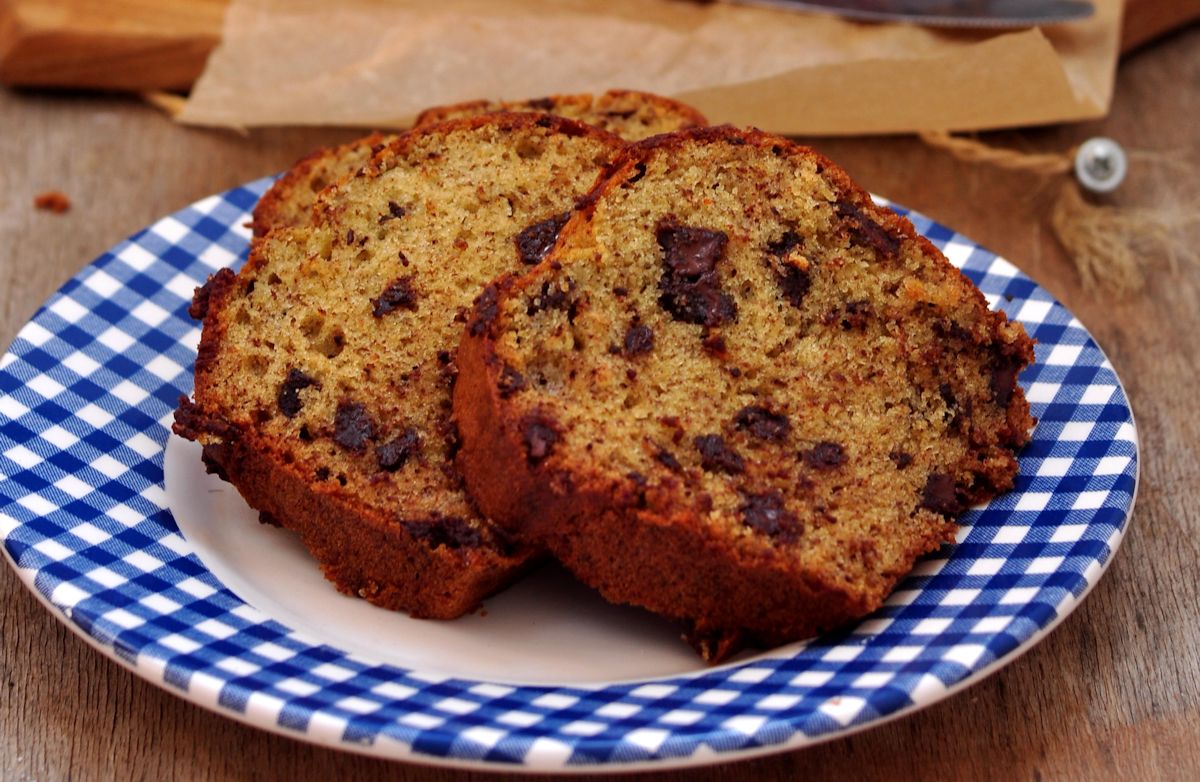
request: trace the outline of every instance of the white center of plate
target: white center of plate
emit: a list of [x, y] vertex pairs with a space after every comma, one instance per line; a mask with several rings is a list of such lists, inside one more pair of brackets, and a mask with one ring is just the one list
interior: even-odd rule
[[263, 523], [231, 485], [204, 471], [198, 445], [172, 435], [167, 444], [164, 468], [167, 503], [182, 533], [207, 568], [244, 602], [315, 642], [324, 643], [360, 657], [421, 672], [518, 684], [589, 685], [673, 675], [705, 669], [695, 653], [680, 639], [679, 627], [638, 609], [611, 605], [556, 566], [542, 567], [484, 603], [484, 610], [452, 621], [420, 620], [341, 594], [324, 577], [295, 534]]

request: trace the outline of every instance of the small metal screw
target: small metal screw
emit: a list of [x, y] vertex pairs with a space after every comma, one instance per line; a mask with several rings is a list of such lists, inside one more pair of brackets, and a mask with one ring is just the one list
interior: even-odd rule
[[1096, 137], [1087, 140], [1079, 147], [1074, 160], [1075, 176], [1083, 187], [1094, 193], [1109, 193], [1116, 189], [1126, 176], [1128, 166], [1126, 154], [1120, 144], [1111, 138]]

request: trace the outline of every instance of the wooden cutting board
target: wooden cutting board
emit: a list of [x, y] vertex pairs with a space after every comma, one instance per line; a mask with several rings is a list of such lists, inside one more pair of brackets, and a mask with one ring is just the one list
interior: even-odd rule
[[[0, 0], [0, 82], [6, 85], [124, 90], [187, 90], [202, 71], [209, 53], [219, 43], [226, 0]], [[1200, 0], [1127, 0], [1121, 52], [1126, 52], [1167, 31], [1200, 18]]]

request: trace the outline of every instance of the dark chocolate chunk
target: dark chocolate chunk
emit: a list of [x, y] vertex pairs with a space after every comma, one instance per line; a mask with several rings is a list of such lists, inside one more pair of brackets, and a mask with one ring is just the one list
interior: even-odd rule
[[[782, 273], [776, 269], [776, 279], [786, 300], [795, 307], [800, 308], [811, 285], [811, 278], [808, 270], [784, 261]], [[767, 248], [768, 253], [784, 260], [793, 250], [804, 245], [803, 237], [790, 230], [783, 233], [780, 238], [768, 243]]]
[[299, 395], [300, 390], [313, 386], [319, 386], [316, 380], [298, 369], [292, 367], [281, 385], [277, 395], [277, 403], [280, 410], [286, 417], [291, 418], [298, 414], [303, 405]]
[[[570, 310], [574, 307], [574, 302], [568, 302], [568, 295], [557, 282], [543, 282], [539, 293], [529, 304], [526, 311], [527, 315], [532, 316], [542, 311], [546, 311], [555, 309], [568, 310], [570, 320], [574, 321]], [[572, 280], [568, 280], [568, 288], [573, 289], [575, 284]]]
[[414, 538], [424, 541], [432, 548], [444, 546], [450, 549], [469, 548], [479, 548], [485, 541], [479, 529], [460, 517], [443, 517], [422, 521], [403, 521], [402, 525]]
[[1012, 357], [998, 357], [991, 367], [990, 388], [994, 399], [1000, 407], [1007, 407], [1014, 391], [1016, 383], [1016, 379], [1021, 367], [1019, 359]]
[[923, 490], [921, 506], [941, 515], [953, 516], [961, 513], [965, 508], [959, 496], [953, 477], [947, 474], [936, 473], [930, 475]]
[[636, 321], [625, 332], [623, 353], [627, 358], [650, 352], [654, 346], [654, 333], [650, 327], [641, 324]]
[[787, 264], [783, 273], [775, 275], [781, 291], [786, 300], [796, 308], [800, 308], [811, 286], [811, 279], [809, 271], [794, 265]]
[[230, 268], [222, 268], [208, 278], [203, 285], [195, 289], [192, 302], [188, 309], [189, 316], [197, 320], [203, 320], [207, 314], [211, 297], [215, 291], [227, 288], [236, 280], [236, 275]]
[[790, 230], [783, 233], [779, 239], [769, 242], [767, 246], [767, 251], [771, 254], [782, 258], [787, 255], [794, 249], [804, 245], [804, 239], [798, 234]]
[[723, 437], [715, 433], [694, 438], [693, 443], [700, 454], [703, 468], [711, 472], [721, 471], [731, 474], [739, 474], [744, 472], [745, 466], [743, 458], [726, 443]]
[[341, 401], [338, 406], [335, 414], [334, 429], [334, 441], [342, 447], [354, 452], [362, 452], [365, 448], [367, 441], [373, 438], [375, 429], [374, 423], [363, 404]]
[[626, 186], [634, 184], [641, 180], [645, 176], [647, 169], [645, 162], [640, 162], [634, 165], [636, 173], [627, 179], [623, 185]]
[[394, 201], [389, 200], [388, 205], [388, 213], [380, 216], [377, 222], [381, 224], [393, 219], [398, 219], [404, 217], [406, 213], [405, 209]]
[[474, 301], [474, 316], [469, 327], [469, 333], [473, 336], [479, 336], [495, 318], [498, 313], [498, 306], [499, 290], [495, 284], [488, 284]]
[[544, 460], [550, 453], [554, 444], [559, 440], [559, 435], [555, 428], [555, 422], [543, 413], [535, 411], [524, 418], [521, 423], [522, 435], [526, 448], [528, 461], [532, 464], [537, 464]]
[[501, 399], [506, 399], [510, 397], [514, 394], [526, 388], [527, 384], [526, 380], [522, 374], [510, 366], [505, 364], [498, 379], [497, 385]]
[[764, 493], [743, 495], [743, 504], [738, 508], [744, 524], [751, 529], [781, 543], [791, 543], [799, 538], [803, 530], [802, 525], [796, 515], [787, 510], [780, 492], [774, 490]]
[[670, 220], [661, 220], [656, 228], [656, 239], [664, 254], [664, 271], [659, 283], [660, 305], [679, 321], [710, 326], [716, 326], [736, 319], [737, 308], [733, 298], [721, 290], [717, 269], [718, 262], [723, 258], [728, 239], [724, 232], [682, 225]]
[[345, 236], [345, 244], [353, 244], [355, 240], [355, 232], [351, 227], [347, 232]]
[[817, 469], [831, 469], [839, 466], [846, 462], [847, 458], [843, 448], [840, 444], [827, 441], [817, 443], [811, 450], [803, 452], [804, 461], [811, 467]]
[[681, 464], [673, 454], [664, 448], [658, 448], [654, 455], [655, 460], [673, 472], [681, 472], [683, 468]]
[[895, 256], [900, 249], [900, 241], [887, 232], [884, 228], [864, 213], [859, 207], [849, 202], [838, 202], [835, 207], [838, 216], [848, 228], [852, 239], [857, 244], [870, 247], [879, 254], [886, 257]]
[[547, 255], [554, 245], [559, 233], [570, 218], [570, 212], [565, 212], [542, 221], [526, 228], [516, 235], [515, 240], [521, 262], [530, 265], [538, 263]]
[[889, 453], [889, 457], [895, 464], [898, 470], [902, 470], [906, 468], [912, 463], [914, 458], [910, 453], [899, 450], [895, 450]]
[[331, 475], [329, 468], [325, 466], [316, 468], [315, 475], [318, 480], [324, 481], [329, 479]]
[[386, 443], [377, 445], [375, 451], [377, 460], [381, 469], [391, 472], [398, 470], [413, 456], [420, 450], [421, 439], [418, 430], [413, 427], [409, 427], [398, 437]]
[[752, 436], [771, 442], [779, 442], [785, 439], [790, 429], [790, 424], [786, 415], [775, 413], [764, 407], [758, 406], [747, 406], [738, 411], [734, 418], [736, 428], [749, 431]]
[[417, 308], [417, 298], [413, 285], [414, 276], [410, 275], [393, 280], [387, 285], [378, 297], [372, 300], [374, 318], [379, 318], [397, 309], [404, 309], [415, 312]]

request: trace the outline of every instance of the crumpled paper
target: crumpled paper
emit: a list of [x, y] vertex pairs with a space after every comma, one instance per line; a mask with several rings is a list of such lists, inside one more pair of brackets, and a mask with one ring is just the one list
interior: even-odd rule
[[317, 0], [231, 0], [222, 39], [178, 119], [185, 123], [214, 126], [313, 125], [404, 127], [425, 107], [481, 98], [519, 99], [555, 93], [600, 92], [613, 87], [654, 91], [697, 105], [712, 121], [749, 125], [793, 135], [860, 135], [935, 130], [975, 130], [1084, 120], [1104, 115], [1110, 102], [1118, 52], [1121, 0], [1095, 0], [1097, 14], [1088, 21], [1015, 31], [952, 31], [901, 24], [859, 24], [828, 15], [686, 0], [361, 0], [332, 4]]

